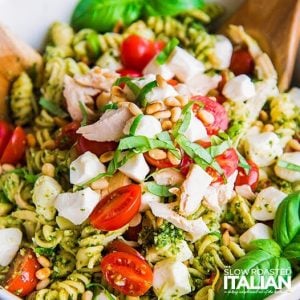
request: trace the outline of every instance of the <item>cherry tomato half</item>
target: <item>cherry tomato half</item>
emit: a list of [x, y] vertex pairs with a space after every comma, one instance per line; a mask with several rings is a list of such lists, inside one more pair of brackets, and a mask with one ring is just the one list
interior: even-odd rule
[[235, 51], [234, 50], [232, 57], [231, 56], [231, 61], [229, 69], [237, 76], [243, 74], [252, 75], [254, 70], [254, 62], [253, 58], [247, 49], [240, 49]]
[[245, 169], [241, 167], [238, 167], [238, 175], [235, 184], [237, 186], [245, 185], [249, 185], [253, 191], [257, 188], [259, 176], [259, 169], [258, 167], [253, 161], [249, 160], [247, 161], [250, 167], [250, 169], [248, 172], [248, 174], [246, 174]]
[[102, 259], [101, 264], [101, 269], [104, 276], [107, 282], [114, 288], [122, 293], [126, 295], [135, 296], [140, 296], [144, 294], [149, 290], [152, 285], [153, 279], [153, 273], [151, 268], [146, 261], [141, 259], [133, 254], [121, 252], [114, 252], [107, 255]]
[[136, 256], [143, 260], [145, 260], [145, 259], [137, 250], [132, 247], [128, 245], [124, 242], [120, 240], [115, 240], [110, 243], [109, 243], [107, 247], [109, 253], [110, 252], [122, 252], [131, 254]]
[[10, 124], [2, 120], [0, 120], [0, 157], [1, 157], [8, 143], [10, 138], [11, 138], [13, 130]]
[[3, 153], [0, 161], [3, 165], [3, 163], [15, 164], [19, 162], [23, 157], [25, 153], [26, 147], [26, 135], [24, 129], [20, 127], [16, 127], [13, 132], [5, 149]]
[[62, 127], [61, 133], [58, 136], [56, 140], [56, 143], [59, 149], [63, 150], [65, 149], [69, 149], [76, 141], [79, 135], [75, 132], [79, 129], [80, 125], [80, 122], [76, 121], [72, 121], [74, 122], [71, 122]]
[[148, 153], [144, 153], [144, 156], [147, 162], [151, 165], [155, 167], [160, 169], [164, 168], [173, 167], [174, 165], [170, 162], [168, 158], [164, 159], [157, 160], [151, 157], [150, 156]]
[[35, 253], [30, 249], [22, 249], [18, 254], [15, 259], [5, 279], [5, 289], [21, 297], [24, 297], [31, 293], [35, 288], [38, 282], [38, 280], [35, 275], [35, 274], [41, 267], [37, 260]]
[[186, 154], [184, 154], [181, 161], [180, 168], [181, 173], [185, 176], [187, 176], [188, 172], [189, 172], [190, 166], [193, 162], [193, 159], [191, 158]]
[[127, 76], [135, 78], [136, 77], [141, 77], [143, 76], [141, 72], [134, 70], [130, 69], [126, 69], [125, 68], [117, 70], [117, 74], [118, 72], [122, 77]]
[[112, 141], [110, 142], [102, 142], [92, 141], [88, 140], [81, 135], [78, 138], [76, 146], [75, 145], [78, 154], [80, 155], [87, 151], [89, 151], [99, 156], [104, 153], [110, 151], [112, 151], [116, 149], [118, 144], [117, 143]]
[[227, 113], [225, 109], [222, 105], [215, 101], [207, 97], [201, 96], [195, 96], [191, 99], [198, 101], [200, 105], [195, 104], [193, 108], [194, 111], [196, 111], [203, 108], [205, 110], [211, 113], [214, 117], [214, 122], [211, 124], [204, 124], [206, 128], [209, 135], [217, 134], [220, 130], [224, 130], [225, 131], [228, 127], [228, 118]]
[[142, 71], [144, 68], [156, 54], [160, 51], [158, 45], [149, 40], [137, 35], [131, 35], [126, 38], [123, 42], [121, 46], [121, 60], [123, 65], [127, 68], [139, 71]]
[[129, 184], [131, 185], [124, 186], [114, 191], [102, 199], [95, 208], [90, 216], [90, 221], [93, 226], [98, 229], [107, 231], [116, 230], [122, 227], [130, 222], [137, 213], [140, 207], [141, 201], [141, 187], [136, 184]]

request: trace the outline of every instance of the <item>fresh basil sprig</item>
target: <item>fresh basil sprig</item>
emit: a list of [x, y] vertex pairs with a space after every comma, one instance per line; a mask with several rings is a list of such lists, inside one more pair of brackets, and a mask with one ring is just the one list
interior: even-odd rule
[[277, 165], [283, 168], [294, 171], [299, 172], [300, 172], [300, 165], [299, 165], [285, 161], [281, 160], [280, 159], [277, 163]]
[[175, 48], [179, 43], [179, 40], [175, 38], [172, 38], [167, 44], [162, 51], [158, 54], [156, 58], [156, 62], [160, 65], [162, 65], [166, 63], [169, 57]]
[[129, 130], [129, 134], [132, 136], [134, 136], [136, 132], [138, 126], [142, 119], [144, 115], [142, 114], [138, 114], [140, 115], [136, 116], [131, 125]]
[[121, 77], [117, 79], [113, 85], [115, 86], [119, 86], [119, 85], [124, 83], [125, 84], [128, 86], [135, 96], [138, 96], [141, 91], [141, 90], [132, 80], [132, 78], [128, 77], [124, 76], [126, 77]]
[[158, 196], [163, 197], [168, 197], [173, 196], [173, 194], [169, 192], [170, 186], [158, 185], [157, 183], [153, 182], [146, 182], [145, 185], [147, 190], [151, 193]]
[[144, 107], [147, 105], [146, 96], [152, 89], [158, 86], [157, 81], [155, 80], [146, 84], [140, 91], [137, 97], [136, 102], [140, 104], [143, 108]]

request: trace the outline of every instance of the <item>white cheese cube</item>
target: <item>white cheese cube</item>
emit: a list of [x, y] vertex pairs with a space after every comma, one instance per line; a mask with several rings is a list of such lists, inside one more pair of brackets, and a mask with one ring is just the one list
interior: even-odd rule
[[144, 212], [150, 208], [149, 203], [152, 202], [159, 202], [161, 201], [161, 197], [153, 194], [147, 191], [143, 193], [141, 199], [141, 205], [139, 210], [140, 212]]
[[143, 70], [143, 74], [147, 75], [148, 74], [155, 74], [160, 75], [166, 80], [168, 80], [174, 77], [175, 74], [172, 72], [167, 64], [163, 64], [161, 65], [156, 62], [156, 60], [157, 56], [155, 56], [146, 66]]
[[0, 266], [4, 267], [10, 264], [14, 257], [18, 251], [22, 240], [22, 233], [19, 229], [15, 228], [3, 228], [5, 229], [0, 229]]
[[178, 79], [183, 82], [187, 82], [188, 81], [196, 75], [203, 72], [205, 69], [203, 63], [198, 60], [193, 56], [190, 54], [185, 50], [179, 47], [176, 47], [170, 56], [167, 65], [171, 71], [175, 74]]
[[99, 194], [88, 187], [82, 190], [78, 191], [74, 193], [63, 193], [57, 196], [57, 198], [55, 202], [55, 206], [58, 211], [59, 215], [67, 219], [73, 223], [73, 224], [78, 225], [82, 224], [89, 216], [98, 203], [100, 199]]
[[150, 92], [146, 94], [146, 99], [148, 103], [151, 103], [156, 101], [160, 101], [169, 97], [174, 97], [178, 95], [178, 93], [174, 88], [174, 87], [168, 84], [166, 84], [162, 87], [157, 87], [153, 88]]
[[153, 274], [153, 288], [156, 295], [159, 299], [163, 300], [167, 300], [175, 298], [182, 296], [191, 292], [191, 288], [189, 272], [187, 266], [181, 262], [170, 258], [161, 261], [157, 263], [154, 267]]
[[259, 192], [254, 203], [251, 208], [251, 214], [253, 218], [257, 220], [262, 221], [274, 220], [276, 211], [279, 205], [286, 196], [286, 194], [277, 189], [273, 187], [268, 187]]
[[181, 187], [180, 204], [180, 213], [186, 216], [190, 215], [196, 211], [199, 207], [202, 201], [202, 199], [206, 191], [213, 179], [210, 175], [203, 170], [199, 165], [193, 164], [191, 167], [186, 179], [183, 183]]
[[240, 241], [240, 245], [247, 250], [250, 248], [250, 244], [253, 240], [260, 239], [272, 239], [272, 229], [268, 226], [262, 223], [258, 223], [256, 224], [250, 228], [240, 236], [239, 241]]
[[184, 133], [185, 137], [191, 142], [207, 138], [207, 132], [205, 127], [201, 121], [196, 117], [192, 113], [191, 118], [189, 125], [187, 129]]
[[[137, 126], [135, 133], [136, 136], [145, 136], [149, 138], [154, 138], [158, 133], [162, 132], [162, 129], [161, 124], [158, 119], [150, 115], [143, 115], [143, 116]], [[135, 116], [127, 121], [125, 126], [123, 130], [124, 134], [129, 135], [132, 124], [136, 118]]]
[[[275, 174], [282, 179], [292, 182], [300, 181], [300, 172], [292, 170], [282, 167], [278, 166], [278, 160], [274, 168]], [[294, 164], [300, 167], [300, 152], [298, 151], [296, 152], [285, 153], [278, 159], [285, 162]]]
[[70, 164], [70, 181], [72, 184], [81, 185], [87, 182], [95, 177], [101, 173], [105, 173], [106, 169], [105, 165], [101, 163], [96, 155], [89, 151], [88, 151], [81, 155], [75, 160]]
[[247, 75], [242, 74], [235, 77], [229, 80], [225, 85], [222, 91], [225, 97], [235, 102], [242, 102], [251, 98], [255, 96], [256, 92], [255, 91], [255, 86], [251, 80]]
[[289, 92], [289, 94], [291, 99], [297, 107], [300, 107], [300, 88], [296, 87], [293, 87]]
[[140, 88], [142, 89], [145, 85], [151, 82], [156, 80], [156, 75], [152, 74], [146, 74], [146, 75], [140, 78], [134, 79], [131, 81], [135, 84]]
[[233, 51], [233, 47], [231, 42], [228, 38], [223, 35], [216, 35], [216, 44], [215, 42], [214, 52], [219, 61], [218, 67], [217, 68], [221, 70], [223, 69], [227, 69], [230, 66], [231, 58]]
[[265, 167], [270, 165], [274, 163], [276, 158], [282, 155], [283, 150], [281, 146], [279, 137], [275, 133], [271, 132], [265, 132], [263, 133], [255, 134], [247, 136], [244, 142], [244, 148], [247, 158], [253, 161], [260, 167]]
[[150, 169], [144, 158], [143, 154], [137, 154], [128, 160], [124, 165], [119, 168], [120, 171], [135, 181], [140, 182], [144, 181], [145, 177], [149, 173]]
[[35, 183], [33, 190], [32, 200], [36, 207], [36, 212], [41, 215], [45, 217], [46, 220], [51, 220], [55, 217], [56, 211], [54, 204], [55, 204], [55, 200], [57, 196], [62, 190], [60, 184], [54, 179], [48, 176], [42, 175], [38, 179]]

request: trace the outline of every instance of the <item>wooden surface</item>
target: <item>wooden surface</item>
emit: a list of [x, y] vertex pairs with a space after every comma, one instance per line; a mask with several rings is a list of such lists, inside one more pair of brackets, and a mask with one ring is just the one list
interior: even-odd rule
[[279, 76], [279, 87], [282, 92], [289, 87], [293, 72], [295, 60], [300, 38], [300, 0], [247, 0], [236, 12], [233, 16], [229, 18], [221, 28], [221, 32], [225, 32], [229, 24], [242, 25], [247, 33], [257, 40], [262, 49], [269, 55], [274, 64]]
[[7, 100], [6, 98], [11, 81], [23, 71], [23, 70], [31, 68], [36, 68], [37, 70], [41, 67], [42, 59], [39, 53], [33, 49], [28, 45], [17, 38], [4, 26], [0, 24], [0, 119], [5, 119], [8, 117], [7, 112]]

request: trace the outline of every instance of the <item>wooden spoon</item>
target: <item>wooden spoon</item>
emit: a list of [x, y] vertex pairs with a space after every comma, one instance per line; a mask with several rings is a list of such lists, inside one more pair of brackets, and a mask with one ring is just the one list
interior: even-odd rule
[[8, 113], [7, 96], [9, 89], [10, 84], [14, 78], [20, 74], [24, 70], [31, 68], [35, 68], [39, 70], [42, 64], [42, 59], [39, 53], [33, 49], [28, 45], [16, 37], [4, 26], [0, 24], [0, 119], [8, 119]]
[[242, 25], [247, 33], [257, 40], [263, 51], [269, 55], [278, 73], [279, 79], [278, 83], [280, 91], [284, 91], [289, 88], [290, 83], [292, 76], [298, 47], [300, 39], [300, 0], [247, 0], [242, 5], [222, 26], [220, 30], [224, 34], [229, 24]]

